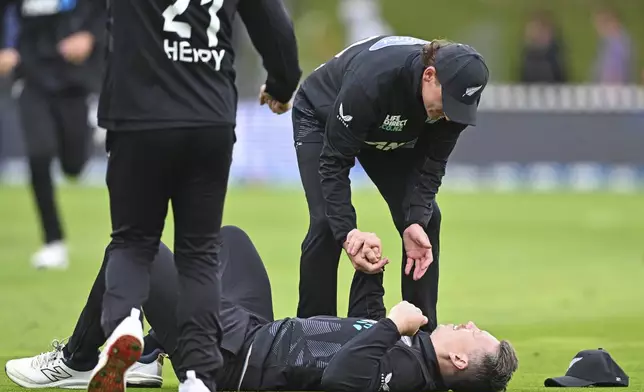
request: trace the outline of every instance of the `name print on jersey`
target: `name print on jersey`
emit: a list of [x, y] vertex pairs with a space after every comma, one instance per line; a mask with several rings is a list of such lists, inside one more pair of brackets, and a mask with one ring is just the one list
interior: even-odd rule
[[225, 49], [217, 50], [218, 42], [217, 34], [220, 28], [220, 22], [217, 13], [223, 5], [224, 0], [196, 0], [203, 7], [207, 7], [210, 23], [205, 27], [208, 40], [208, 48], [197, 48], [193, 47], [190, 41], [192, 35], [193, 27], [188, 23], [175, 20], [175, 19], [186, 12], [192, 0], [176, 0], [173, 4], [166, 8], [162, 15], [164, 20], [163, 30], [166, 32], [176, 33], [180, 39], [164, 39], [164, 48], [168, 58], [175, 62], [192, 63], [209, 63], [214, 60], [215, 70], [220, 71], [222, 61], [225, 55]]

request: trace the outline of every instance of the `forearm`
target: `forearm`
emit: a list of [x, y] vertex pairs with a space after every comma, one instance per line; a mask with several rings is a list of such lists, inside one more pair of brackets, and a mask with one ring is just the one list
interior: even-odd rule
[[19, 25], [19, 18], [14, 4], [4, 3], [0, 3], [0, 42], [1, 48], [16, 48], [18, 40], [20, 26]]
[[445, 173], [446, 166], [444, 162], [439, 162], [426, 158], [426, 159], [413, 178], [413, 182], [408, 188], [408, 192], [406, 200], [405, 228], [413, 224], [418, 224], [426, 228], [431, 219], [435, 197], [442, 183], [442, 179]]
[[322, 191], [325, 203], [325, 212], [332, 230], [334, 237], [341, 246], [344, 243], [349, 232], [357, 227], [357, 219], [355, 210], [351, 202], [351, 189], [349, 176], [350, 170], [354, 164], [354, 160], [333, 155], [328, 145], [325, 145], [320, 160], [320, 169], [319, 173], [320, 177]]
[[289, 102], [296, 89], [302, 74], [299, 64], [297, 43], [292, 22], [284, 7], [281, 0], [242, 0], [238, 6], [239, 13], [244, 22], [252, 42], [262, 58], [264, 67], [267, 71], [266, 92], [278, 101], [284, 103]]
[[422, 159], [416, 168], [415, 175], [411, 176], [404, 203], [405, 213], [405, 228], [416, 223], [426, 228], [432, 216], [434, 201], [446, 172], [447, 161], [456, 145], [458, 139], [465, 126], [449, 122], [441, 125], [436, 129], [427, 130], [426, 137], [417, 147], [424, 151]]

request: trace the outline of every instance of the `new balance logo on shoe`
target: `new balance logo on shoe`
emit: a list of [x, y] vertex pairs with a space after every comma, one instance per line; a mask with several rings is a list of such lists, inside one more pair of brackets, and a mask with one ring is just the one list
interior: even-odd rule
[[73, 376], [66, 371], [60, 366], [55, 366], [51, 368], [45, 368], [41, 369], [42, 374], [53, 382], [67, 379]]

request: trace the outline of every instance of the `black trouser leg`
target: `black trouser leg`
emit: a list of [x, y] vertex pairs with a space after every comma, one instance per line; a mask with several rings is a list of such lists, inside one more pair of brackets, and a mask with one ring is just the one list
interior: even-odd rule
[[86, 304], [81, 313], [77, 322], [74, 330], [64, 350], [69, 366], [78, 371], [88, 371], [93, 369], [98, 362], [99, 350], [101, 346], [105, 343], [106, 337], [101, 326], [102, 303], [105, 290], [105, 272], [108, 260], [108, 255], [109, 249], [106, 249], [103, 261], [98, 274], [90, 291]]
[[42, 229], [44, 243], [49, 243], [63, 239], [63, 232], [55, 199], [54, 185], [51, 173], [51, 164], [56, 154], [56, 145], [57, 123], [52, 111], [51, 103], [52, 99], [47, 93], [27, 82], [19, 100], [19, 107], [24, 138], [31, 175], [31, 187]]
[[305, 318], [322, 315], [337, 316], [337, 271], [342, 248], [335, 239], [325, 212], [325, 203], [320, 182], [319, 169], [319, 158], [323, 143], [304, 143], [296, 147], [298, 166], [308, 205], [310, 222], [308, 231], [301, 247], [299, 291], [299, 300], [297, 312], [298, 317]]
[[[387, 203], [395, 225], [401, 236], [404, 230], [404, 215], [403, 206], [406, 193], [418, 161], [416, 152], [405, 149], [385, 152], [368, 150], [363, 151], [358, 158], [370, 178], [374, 183]], [[406, 256], [403, 248], [401, 272], [402, 298], [417, 306], [429, 318], [429, 323], [422, 329], [426, 331], [433, 331], [436, 326], [436, 311], [438, 291], [439, 253], [439, 240], [441, 216], [438, 206], [434, 202], [434, 212], [428, 225], [425, 229], [432, 244], [434, 261], [425, 274], [419, 281], [414, 281], [411, 276], [405, 276], [404, 271]], [[354, 308], [350, 311], [358, 313], [380, 308], [381, 312], [375, 315], [384, 317], [384, 305], [381, 298], [372, 294], [379, 281], [382, 285], [382, 276], [376, 275], [366, 275], [356, 271], [352, 285], [350, 302]], [[385, 257], [389, 251], [384, 250]], [[372, 315], [371, 318], [378, 319]]]
[[64, 236], [56, 203], [55, 191], [51, 171], [51, 166], [52, 158], [45, 156], [34, 156], [29, 158], [29, 164], [31, 176], [31, 187], [33, 196], [35, 200], [42, 229], [44, 243], [47, 244], [57, 241], [62, 240]]
[[[106, 340], [105, 334], [101, 326], [101, 319], [103, 296], [105, 292], [105, 273], [109, 257], [109, 246], [105, 251], [103, 262], [90, 292], [86, 303], [77, 321], [74, 331], [64, 349], [67, 365], [78, 371], [88, 371], [93, 369], [98, 362], [99, 350]], [[153, 268], [151, 278], [153, 284], [162, 285], [169, 281], [170, 286], [176, 289], [176, 272], [172, 253], [162, 242], [153, 262]], [[158, 289], [155, 293], [163, 295], [164, 291]], [[173, 297], [176, 304], [176, 292]], [[166, 311], [165, 304], [161, 311]], [[151, 298], [148, 302], [155, 303]], [[147, 311], [147, 302], [144, 307]], [[156, 303], [161, 299], [156, 298]]]
[[179, 296], [177, 310], [177, 318], [179, 333], [175, 355], [179, 359], [177, 376], [183, 381], [187, 370], [194, 370], [201, 379], [208, 379], [224, 363], [218, 346], [221, 340], [220, 299], [219, 255], [221, 244], [220, 232], [235, 136], [233, 127], [222, 127], [214, 129], [186, 129], [186, 143], [179, 171], [184, 174], [174, 183], [172, 198], [175, 227], [175, 262], [179, 276]]
[[233, 127], [214, 128], [174, 129], [120, 133], [108, 132], [107, 148], [110, 152], [107, 177], [110, 199], [113, 228], [110, 257], [107, 268], [102, 323], [107, 336], [129, 313], [131, 308], [140, 306], [147, 300], [150, 283], [150, 268], [158, 247], [167, 211], [168, 200], [172, 200], [175, 225], [175, 261], [179, 275], [179, 297], [177, 303], [177, 320], [179, 331], [174, 364], [180, 380], [184, 379], [186, 370], [194, 370], [207, 384], [213, 371], [221, 366], [222, 360], [219, 348], [220, 324], [219, 319], [219, 299], [220, 289], [218, 271], [219, 234], [234, 140]]
[[131, 308], [139, 308], [146, 300], [148, 295], [151, 264], [157, 252], [166, 217], [170, 192], [175, 156], [172, 149], [181, 141], [181, 131], [175, 129], [174, 132], [166, 131], [109, 132], [106, 147], [109, 153], [106, 181], [109, 192], [112, 227], [112, 240], [109, 246], [109, 259], [106, 269], [106, 289], [103, 299], [102, 325], [106, 336], [110, 336], [119, 323], [130, 314]]
[[56, 94], [54, 103], [54, 115], [56, 118], [58, 126], [58, 136], [59, 154], [62, 170], [68, 176], [74, 178], [78, 177], [81, 173], [89, 157], [90, 149], [91, 133], [88, 121], [88, 114], [89, 110], [87, 102], [88, 97], [86, 91], [78, 89], [79, 90], [69, 90]]
[[433, 262], [420, 280], [414, 282], [412, 273], [408, 276], [404, 274], [404, 270], [406, 259], [403, 248], [403, 263], [401, 269], [401, 276], [402, 298], [418, 307], [428, 319], [428, 324], [420, 329], [430, 333], [437, 327], [437, 307], [438, 297], [439, 275], [440, 232], [441, 216], [441, 212], [436, 201], [433, 206], [433, 213], [429, 223], [425, 230], [432, 245]]

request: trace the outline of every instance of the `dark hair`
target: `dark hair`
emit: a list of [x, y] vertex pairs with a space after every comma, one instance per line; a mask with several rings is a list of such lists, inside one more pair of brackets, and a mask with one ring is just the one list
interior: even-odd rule
[[499, 349], [496, 353], [487, 353], [477, 358], [473, 359], [467, 369], [452, 375], [444, 377], [445, 385], [455, 392], [496, 392], [505, 391], [510, 380], [513, 374], [518, 368], [518, 359], [515, 350], [508, 341], [502, 340]]
[[433, 66], [436, 61], [436, 54], [439, 49], [454, 43], [450, 41], [443, 39], [438, 39], [430, 42], [424, 45], [422, 49], [422, 62], [425, 67]]

